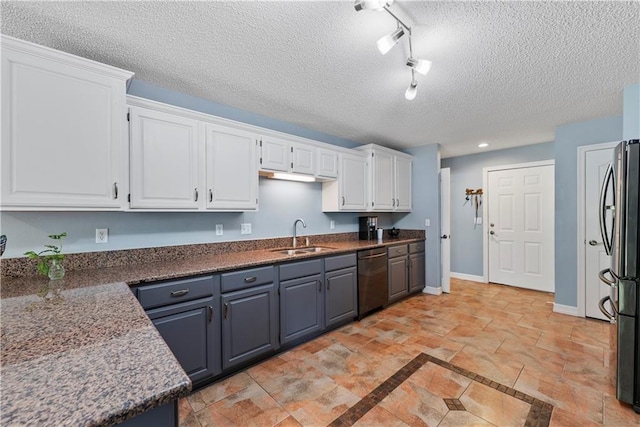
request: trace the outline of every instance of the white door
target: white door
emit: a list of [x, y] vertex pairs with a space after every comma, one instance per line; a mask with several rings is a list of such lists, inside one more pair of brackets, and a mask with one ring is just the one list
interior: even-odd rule
[[554, 165], [540, 166], [488, 171], [488, 237], [489, 281], [504, 284], [548, 292], [554, 292], [554, 278]]
[[317, 169], [316, 171], [318, 176], [332, 178], [338, 178], [338, 152], [321, 148], [317, 148]]
[[315, 175], [315, 159], [316, 149], [312, 146], [304, 144], [293, 143], [291, 147], [292, 159], [292, 172], [297, 173], [311, 175]]
[[441, 228], [440, 232], [441, 252], [441, 275], [442, 273], [441, 283], [442, 291], [446, 293], [450, 293], [450, 253], [451, 245], [450, 241], [451, 237], [450, 232], [450, 168], [442, 168], [440, 171], [441, 197]]
[[131, 208], [182, 209], [198, 209], [201, 195], [198, 187], [199, 169], [199, 142], [198, 121], [179, 116], [137, 107], [131, 107], [130, 142], [131, 158], [130, 162]]
[[207, 209], [238, 210], [257, 210], [258, 181], [256, 139], [255, 135], [251, 133], [221, 126], [207, 125], [206, 148], [206, 172], [207, 186], [206, 203]]
[[260, 169], [288, 172], [291, 168], [290, 142], [273, 138], [263, 137], [261, 140], [261, 148]]
[[399, 156], [394, 156], [395, 162], [394, 169], [395, 167], [395, 192], [396, 200], [395, 209], [399, 211], [411, 211], [412, 205], [411, 187], [412, 177], [412, 159]]
[[367, 164], [366, 157], [346, 154], [341, 154], [341, 167], [339, 180], [340, 186], [340, 193], [339, 210], [353, 210], [366, 211], [367, 205]]
[[[606, 170], [613, 157], [613, 148], [605, 148], [585, 152], [585, 196], [584, 201], [585, 229], [584, 233], [585, 239], [585, 316], [604, 320], [608, 320], [599, 310], [598, 303], [601, 298], [609, 295], [610, 288], [598, 279], [598, 272], [611, 266], [611, 257], [606, 254], [600, 234], [599, 225], [599, 198], [600, 188]], [[607, 205], [612, 205], [613, 192], [609, 192], [608, 196]], [[611, 211], [607, 211], [607, 215], [611, 215]]]

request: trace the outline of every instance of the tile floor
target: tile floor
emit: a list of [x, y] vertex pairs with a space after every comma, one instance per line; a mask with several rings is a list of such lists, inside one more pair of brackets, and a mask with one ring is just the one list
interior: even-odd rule
[[196, 392], [180, 401], [180, 426], [421, 426], [615, 426], [640, 426], [640, 415], [617, 401], [610, 381], [608, 341], [611, 329], [608, 323], [552, 313], [553, 295], [504, 286], [452, 280], [450, 295], [417, 295], [357, 322], [352, 323], [269, 359], [229, 378]]

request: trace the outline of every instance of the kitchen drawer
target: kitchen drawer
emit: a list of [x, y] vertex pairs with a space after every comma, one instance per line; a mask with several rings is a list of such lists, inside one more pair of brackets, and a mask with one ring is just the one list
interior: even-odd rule
[[329, 257], [325, 258], [325, 270], [327, 272], [345, 268], [352, 267], [357, 265], [357, 256], [355, 252], [350, 254]]
[[320, 274], [322, 270], [322, 260], [320, 259], [311, 260], [284, 264], [280, 266], [280, 282], [297, 278]]
[[400, 256], [407, 255], [408, 251], [408, 246], [409, 245], [405, 244], [404, 245], [400, 245], [389, 247], [388, 248], [388, 258], [391, 258]]
[[425, 243], [423, 240], [422, 242], [418, 242], [409, 244], [409, 252], [413, 254], [414, 253], [416, 253], [425, 251]]
[[273, 266], [265, 267], [251, 269], [247, 269], [229, 273], [221, 274], [221, 292], [226, 292], [243, 289], [251, 287], [274, 282], [275, 276], [275, 271]]
[[210, 296], [214, 294], [214, 276], [204, 276], [149, 285], [144, 285], [137, 288], [137, 295], [140, 303], [144, 309], [154, 308]]

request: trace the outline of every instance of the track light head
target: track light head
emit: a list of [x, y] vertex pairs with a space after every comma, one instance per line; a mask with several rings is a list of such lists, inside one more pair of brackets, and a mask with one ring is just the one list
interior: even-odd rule
[[405, 98], [408, 100], [414, 100], [417, 94], [417, 81], [413, 80], [412, 80], [411, 84], [410, 84], [405, 93]]
[[421, 59], [417, 59], [410, 57], [407, 61], [406, 65], [410, 67], [420, 74], [425, 75], [429, 72], [431, 67], [432, 63], [431, 61]]
[[362, 10], [369, 9], [380, 11], [386, 6], [390, 6], [393, 2], [393, 0], [355, 0], [354, 5], [355, 10], [358, 11]]
[[379, 51], [383, 55], [387, 53], [398, 41], [404, 34], [404, 30], [403, 27], [399, 27], [391, 33], [385, 36], [378, 40], [377, 45]]

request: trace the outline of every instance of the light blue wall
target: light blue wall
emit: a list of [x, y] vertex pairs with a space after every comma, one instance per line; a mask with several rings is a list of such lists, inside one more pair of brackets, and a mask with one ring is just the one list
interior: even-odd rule
[[555, 302], [559, 304], [576, 307], [577, 305], [577, 148], [581, 146], [621, 140], [623, 126], [622, 117], [608, 117], [556, 127], [554, 152], [555, 158], [555, 270], [556, 289]]
[[[406, 152], [414, 156], [412, 168], [412, 212], [408, 214], [393, 214], [393, 219], [396, 227], [408, 229], [425, 229], [427, 234], [426, 245], [426, 282], [428, 287], [439, 287], [441, 282], [440, 249], [440, 190], [439, 179], [440, 161], [439, 144], [433, 144], [405, 150]], [[425, 228], [425, 222], [426, 218], [430, 219], [430, 226]]]
[[305, 128], [300, 126], [260, 115], [203, 99], [173, 91], [138, 80], [133, 79], [128, 89], [129, 94], [156, 101], [229, 119], [293, 135], [348, 148], [353, 148], [363, 144]]
[[[8, 236], [8, 245], [4, 257], [18, 257], [28, 250], [36, 250], [48, 243], [46, 235], [66, 231], [70, 236], [64, 240], [64, 252], [70, 253], [203, 243], [248, 239], [292, 236], [292, 222], [299, 217], [304, 218], [309, 228], [300, 230], [300, 235], [358, 231], [357, 213], [336, 213], [326, 214], [321, 211], [321, 183], [301, 183], [260, 178], [259, 196], [260, 200], [259, 211], [240, 213], [194, 212], [189, 213], [87, 212], [0, 212], [0, 231]], [[308, 130], [300, 127], [153, 86], [140, 81], [134, 81], [129, 89], [131, 94], [277, 130], [341, 146], [354, 147], [357, 143]], [[95, 244], [95, 228], [109, 228], [109, 242], [105, 244]], [[391, 214], [378, 214], [380, 226], [386, 228], [393, 226]], [[240, 223], [252, 222], [252, 235], [239, 235]], [[224, 224], [224, 236], [215, 236], [215, 224]], [[329, 229], [330, 219], [335, 221], [335, 229]]]
[[[451, 271], [453, 272], [479, 276], [483, 275], [483, 245], [482, 224], [474, 227], [473, 220], [475, 213], [475, 209], [471, 201], [465, 204], [465, 188], [478, 189], [483, 187], [482, 172], [485, 167], [514, 164], [552, 159], [554, 155], [553, 141], [521, 147], [480, 153], [443, 159], [442, 168], [450, 168], [451, 214]], [[478, 216], [482, 217], [482, 210], [480, 206]]]
[[623, 133], [622, 138], [625, 140], [636, 139], [640, 139], [640, 83], [625, 86], [623, 94]]

